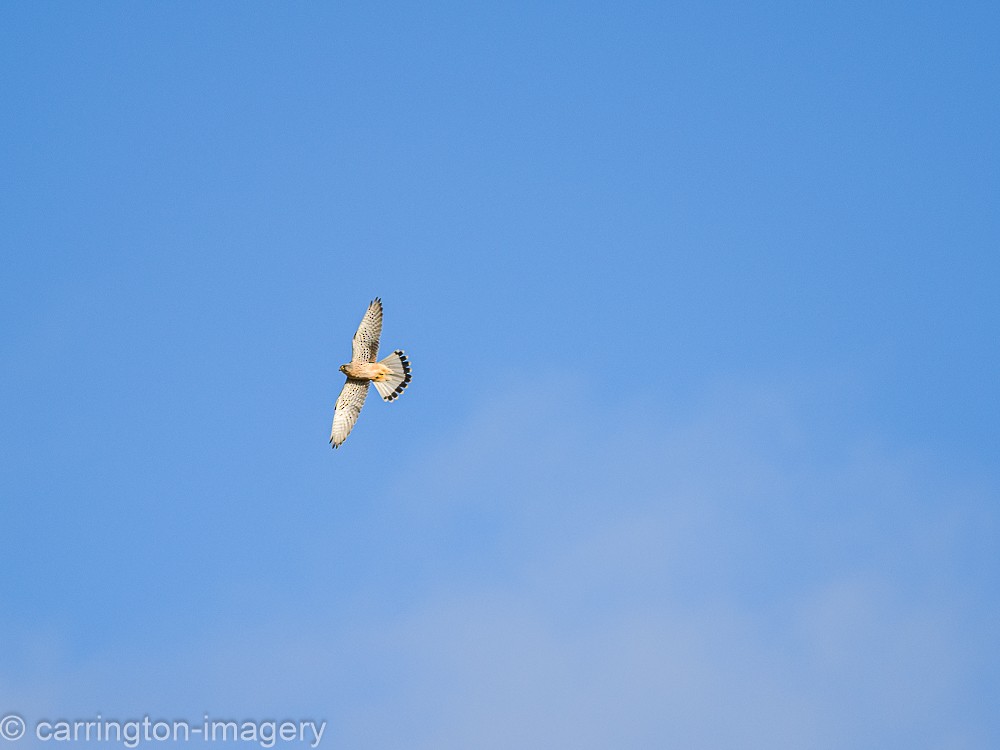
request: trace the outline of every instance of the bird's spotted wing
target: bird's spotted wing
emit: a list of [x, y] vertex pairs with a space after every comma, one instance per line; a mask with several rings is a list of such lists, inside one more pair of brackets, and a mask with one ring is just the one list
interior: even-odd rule
[[368, 392], [369, 381], [363, 381], [348, 378], [337, 400], [330, 439], [331, 444], [335, 448], [339, 447], [347, 438], [358, 418]]
[[369, 363], [376, 362], [382, 326], [383, 310], [380, 298], [376, 298], [370, 304], [353, 339], [352, 346], [352, 361]]

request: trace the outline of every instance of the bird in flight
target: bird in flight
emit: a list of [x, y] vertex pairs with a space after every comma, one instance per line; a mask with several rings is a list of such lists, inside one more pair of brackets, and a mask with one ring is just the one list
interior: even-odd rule
[[402, 350], [395, 350], [390, 356], [376, 362], [383, 319], [383, 310], [380, 298], [376, 298], [370, 304], [353, 338], [351, 362], [340, 366], [339, 370], [347, 376], [347, 380], [337, 400], [330, 439], [332, 447], [337, 448], [345, 441], [357, 421], [369, 389], [372, 382], [384, 401], [391, 402], [401, 394], [411, 380], [411, 369], [408, 359]]

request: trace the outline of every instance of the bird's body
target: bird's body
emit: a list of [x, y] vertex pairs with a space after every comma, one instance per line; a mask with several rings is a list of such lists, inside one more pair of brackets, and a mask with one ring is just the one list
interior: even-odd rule
[[409, 384], [411, 378], [409, 361], [402, 350], [397, 350], [381, 361], [376, 362], [382, 325], [382, 302], [377, 298], [370, 303], [352, 342], [352, 361], [338, 368], [347, 376], [347, 380], [337, 400], [330, 440], [332, 447], [337, 448], [344, 442], [355, 424], [366, 397], [370, 383], [374, 383], [376, 388], [383, 400], [390, 402], [397, 398]]
[[368, 380], [378, 382], [385, 381], [392, 372], [389, 367], [381, 363], [352, 362], [341, 366], [340, 369], [349, 378], [360, 380]]

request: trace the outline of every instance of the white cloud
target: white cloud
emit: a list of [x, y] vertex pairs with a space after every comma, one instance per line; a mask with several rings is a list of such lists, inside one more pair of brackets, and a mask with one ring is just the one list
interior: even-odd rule
[[[162, 705], [200, 711], [311, 711], [330, 721], [328, 746], [357, 748], [666, 747], [703, 748], [963, 747], [1000, 739], [991, 708], [975, 697], [998, 688], [992, 629], [997, 613], [995, 574], [973, 566], [995, 540], [998, 512], [988, 492], [932, 463], [923, 465], [862, 440], [851, 442], [796, 417], [796, 405], [772, 392], [732, 389], [666, 424], [637, 405], [613, 414], [579, 386], [552, 400], [517, 390], [495, 400], [465, 428], [402, 474], [377, 514], [386, 520], [385, 557], [401, 544], [409, 550], [391, 564], [418, 561], [416, 572], [388, 568], [378, 580], [392, 584], [308, 609], [292, 601], [252, 622], [233, 622], [170, 648], [126, 655], [134, 702], [147, 695]], [[122, 671], [89, 664], [74, 664], [64, 676], [71, 692], [88, 683], [124, 701]], [[511, 417], [527, 403], [539, 414], [529, 425]]]

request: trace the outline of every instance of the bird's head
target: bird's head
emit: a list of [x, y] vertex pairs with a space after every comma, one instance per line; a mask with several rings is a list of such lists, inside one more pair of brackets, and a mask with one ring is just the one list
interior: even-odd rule
[[346, 364], [343, 364], [339, 366], [339, 371], [340, 371], [345, 374], [346, 374], [346, 370], [347, 366]]

